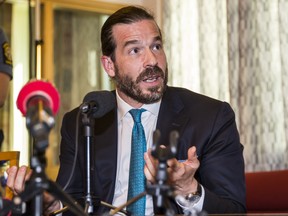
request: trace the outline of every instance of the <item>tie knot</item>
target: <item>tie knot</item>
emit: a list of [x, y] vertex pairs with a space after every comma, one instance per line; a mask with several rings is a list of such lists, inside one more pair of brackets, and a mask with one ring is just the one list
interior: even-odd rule
[[133, 118], [134, 122], [139, 123], [141, 122], [141, 115], [145, 110], [146, 112], [146, 110], [142, 108], [140, 109], [131, 109], [129, 112]]

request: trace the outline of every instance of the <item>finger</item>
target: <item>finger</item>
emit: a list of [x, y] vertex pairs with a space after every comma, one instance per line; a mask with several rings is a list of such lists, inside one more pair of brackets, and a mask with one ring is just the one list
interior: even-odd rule
[[167, 161], [168, 168], [174, 171], [176, 171], [180, 169], [181, 169], [182, 165], [177, 159], [174, 158]]
[[14, 191], [19, 194], [20, 193], [23, 191], [24, 187], [25, 179], [27, 168], [27, 166], [21, 166], [18, 171], [17, 174], [14, 184]]
[[193, 161], [193, 160], [197, 159], [198, 155], [197, 157], [196, 147], [194, 146], [193, 146], [189, 148], [188, 151], [188, 159], [189, 161]]
[[8, 167], [6, 170], [7, 175], [9, 175], [10, 169], [12, 167]]
[[151, 173], [147, 167], [146, 164], [144, 168], [144, 173], [147, 180], [148, 181], [152, 183], [156, 182], [155, 181], [155, 178]]
[[197, 169], [200, 165], [200, 160], [199, 162], [196, 150], [196, 148], [197, 147], [193, 146], [192, 147], [188, 149], [188, 158], [183, 164], [187, 165], [193, 168], [193, 169]]
[[14, 184], [17, 174], [17, 170], [19, 169], [15, 166], [13, 166], [8, 169], [7, 170], [8, 177], [7, 180], [6, 184], [13, 192], [14, 190]]
[[151, 174], [153, 176], [155, 176], [156, 170], [156, 166], [155, 162], [156, 163], [151, 154], [151, 151], [147, 150], [149, 151], [144, 154], [145, 166]]
[[25, 177], [25, 182], [31, 178], [33, 172], [34, 171], [28, 168], [27, 169], [26, 173], [27, 171], [27, 173]]
[[174, 185], [175, 187], [176, 185], [176, 181], [182, 178], [182, 177], [185, 173], [185, 169], [184, 164], [175, 159], [172, 159], [166, 162], [169, 164], [169, 165], [167, 169], [168, 174], [169, 178], [168, 179], [169, 183]]

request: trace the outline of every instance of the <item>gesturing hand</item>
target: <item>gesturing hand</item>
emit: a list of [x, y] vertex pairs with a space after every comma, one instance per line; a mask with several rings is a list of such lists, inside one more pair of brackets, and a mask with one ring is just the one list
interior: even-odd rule
[[[180, 162], [176, 159], [171, 159], [166, 162], [168, 166], [167, 170], [169, 178], [168, 181], [173, 185], [176, 194], [185, 195], [185, 194], [195, 192], [197, 189], [197, 181], [194, 177], [195, 174], [200, 165], [200, 163], [197, 157], [196, 151], [196, 147], [194, 146], [189, 148], [187, 154], [188, 156], [186, 161]], [[146, 163], [145, 165], [144, 172], [146, 177], [149, 182], [154, 183], [156, 179], [155, 179], [157, 171], [158, 162], [151, 154], [151, 150], [145, 153], [144, 158]]]

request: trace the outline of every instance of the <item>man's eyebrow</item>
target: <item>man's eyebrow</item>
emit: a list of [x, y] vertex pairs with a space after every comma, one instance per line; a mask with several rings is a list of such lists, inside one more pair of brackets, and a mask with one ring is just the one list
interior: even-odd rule
[[131, 44], [139, 44], [139, 40], [128, 40], [130, 41], [126, 41], [124, 44], [124, 48], [125, 47]]
[[159, 36], [154, 37], [154, 41], [153, 39], [154, 43], [155, 41], [159, 41], [162, 42], [162, 40], [161, 36], [157, 35]]
[[[124, 48], [125, 47], [132, 44], [132, 45], [135, 44], [139, 44], [140, 43], [139, 40], [128, 40], [130, 41], [126, 41], [124, 44]], [[162, 42], [162, 38], [159, 36], [157, 36], [153, 38], [153, 42], [159, 41]]]

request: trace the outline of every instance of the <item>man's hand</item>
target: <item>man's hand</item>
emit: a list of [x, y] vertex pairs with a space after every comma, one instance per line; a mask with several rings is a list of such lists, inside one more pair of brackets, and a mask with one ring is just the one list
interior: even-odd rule
[[25, 186], [25, 182], [30, 178], [32, 174], [32, 170], [28, 169], [28, 167], [26, 166], [22, 166], [18, 169], [19, 168], [15, 166], [11, 166], [13, 167], [8, 168], [6, 172], [7, 172], [8, 176], [7, 182], [7, 186], [13, 191], [14, 195], [17, 195], [24, 191]]
[[[176, 159], [171, 159], [166, 162], [168, 166], [167, 170], [169, 178], [169, 182], [173, 185], [176, 194], [184, 195], [190, 193], [197, 191], [197, 181], [194, 177], [195, 174], [200, 165], [198, 158], [197, 160], [196, 147], [194, 146], [188, 149], [188, 156], [186, 161], [180, 162]], [[149, 181], [152, 183], [155, 183], [158, 164], [158, 162], [151, 154], [151, 150], [145, 153], [144, 158], [146, 163], [145, 165], [144, 172], [147, 179]]]
[[[33, 171], [26, 166], [22, 166], [19, 168], [15, 166], [11, 166], [13, 167], [8, 168], [6, 172], [7, 172], [8, 176], [7, 182], [7, 186], [13, 191], [14, 195], [18, 195], [24, 191], [25, 187], [25, 182], [29, 180], [30, 179]], [[46, 192], [44, 192], [43, 195], [43, 203], [45, 214], [44, 212], [45, 215], [53, 211], [59, 210], [61, 205], [59, 201], [57, 200], [52, 196]]]

